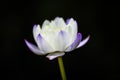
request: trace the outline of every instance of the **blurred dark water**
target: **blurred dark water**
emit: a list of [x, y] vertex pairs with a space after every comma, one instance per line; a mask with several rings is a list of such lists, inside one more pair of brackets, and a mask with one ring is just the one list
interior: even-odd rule
[[119, 6], [118, 1], [110, 1], [105, 0], [97, 1], [91, 0], [87, 1], [81, 0], [59, 0], [61, 1], [53, 0], [33, 0], [29, 1], [19, 0], [16, 1], [12, 0], [3, 0], [5, 1], [0, 1], [0, 26], [1, 38], [0, 38], [2, 46], [0, 54], [0, 64], [1, 80], [22, 80], [26, 79], [39, 80], [61, 80], [61, 77], [59, 72], [59, 68], [57, 63], [57, 59], [50, 61], [44, 56], [38, 56], [32, 53], [27, 47], [24, 42], [25, 38], [34, 43], [32, 32], [32, 28], [34, 24], [40, 24], [40, 26], [45, 19], [51, 20], [55, 18], [57, 16], [63, 17], [65, 19], [73, 17], [76, 21], [77, 19], [79, 31], [83, 34], [83, 38], [90, 34], [92, 36], [91, 37], [88, 43], [84, 46], [71, 52], [66, 54], [63, 58], [65, 66], [68, 79], [69, 80], [104, 80], [102, 79], [109, 80], [115, 80], [120, 79], [120, 72], [119, 68], [120, 66], [119, 61], [120, 55], [118, 51], [119, 47], [119, 28]]

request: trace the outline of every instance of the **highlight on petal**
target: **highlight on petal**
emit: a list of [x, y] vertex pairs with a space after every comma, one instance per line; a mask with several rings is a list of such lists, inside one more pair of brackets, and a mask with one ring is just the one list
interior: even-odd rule
[[26, 40], [24, 40], [29, 49], [34, 53], [38, 55], [44, 55], [47, 54], [43, 52], [45, 51], [41, 51], [38, 47], [31, 43]]
[[34, 25], [33, 28], [33, 36], [36, 42], [37, 42], [37, 37], [39, 33], [40, 35], [41, 30], [40, 25]]
[[82, 38], [81, 32], [80, 34], [79, 32], [76, 38], [72, 44], [64, 51], [67, 52], [68, 52], [73, 50], [77, 47], [80, 42]]
[[56, 58], [64, 55], [66, 53], [62, 52], [53, 52], [55, 53], [51, 53], [46, 56], [49, 60], [52, 60]]
[[88, 41], [90, 37], [90, 34], [88, 37], [81, 41], [77, 47], [78, 48], [79, 48], [86, 44]]
[[39, 34], [37, 38], [37, 44], [40, 49], [41, 50], [42, 50], [46, 53], [54, 52], [54, 50], [48, 42]]

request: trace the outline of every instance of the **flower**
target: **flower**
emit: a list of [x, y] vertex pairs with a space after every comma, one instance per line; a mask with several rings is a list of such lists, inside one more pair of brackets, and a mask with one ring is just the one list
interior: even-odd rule
[[25, 39], [25, 42], [29, 49], [34, 53], [38, 55], [46, 55], [47, 53], [47, 56], [45, 56], [51, 60], [55, 59], [56, 58], [64, 55], [66, 53], [64, 52], [69, 52], [73, 50], [82, 46], [87, 43], [90, 37], [91, 36], [89, 36], [83, 40], [82, 41], [82, 37], [81, 33], [78, 33], [77, 30], [78, 30], [77, 23], [73, 18], [69, 19], [65, 22], [62, 17], [56, 17], [55, 19], [51, 21], [45, 20], [42, 25], [42, 27], [39, 26], [41, 25], [34, 25], [33, 30], [33, 36], [35, 41], [37, 45], [37, 46], [29, 42]]

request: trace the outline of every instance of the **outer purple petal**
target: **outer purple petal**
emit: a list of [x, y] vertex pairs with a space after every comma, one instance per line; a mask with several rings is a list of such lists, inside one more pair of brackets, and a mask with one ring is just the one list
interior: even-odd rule
[[68, 52], [73, 50], [77, 47], [80, 42], [82, 38], [81, 32], [80, 34], [79, 32], [76, 38], [72, 44], [67, 48], [65, 52]]
[[86, 44], [88, 41], [90, 37], [90, 34], [89, 36], [82, 41], [81, 41], [77, 47], [78, 48], [79, 48]]
[[25, 42], [29, 49], [34, 53], [38, 55], [45, 55], [45, 53], [38, 48], [38, 47], [31, 43], [26, 40], [25, 41]]
[[56, 53], [51, 53], [46, 56], [49, 60], [52, 60], [56, 58], [64, 55], [66, 53], [62, 52], [54, 52]]

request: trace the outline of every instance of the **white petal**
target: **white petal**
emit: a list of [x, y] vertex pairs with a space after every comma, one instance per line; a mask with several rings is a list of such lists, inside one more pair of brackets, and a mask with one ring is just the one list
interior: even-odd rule
[[54, 52], [54, 49], [50, 46], [52, 45], [48, 45], [50, 44], [39, 34], [37, 38], [37, 45], [39, 46], [40, 50], [42, 50], [46, 53]]
[[88, 37], [81, 41], [77, 47], [78, 48], [79, 48], [86, 44], [88, 41], [90, 37], [90, 34]]
[[29, 49], [34, 53], [38, 55], [44, 55], [47, 54], [43, 52], [45, 51], [41, 51], [38, 47], [31, 43], [26, 40], [25, 41], [25, 42]]
[[54, 50], [56, 49], [55, 44], [54, 46], [55, 42], [55, 38], [57, 34], [52, 31], [48, 31], [46, 35], [43, 36], [44, 38]]
[[37, 42], [37, 37], [39, 33], [40, 35], [41, 30], [40, 25], [34, 25], [33, 28], [33, 36], [36, 42]]
[[45, 20], [42, 25], [42, 30], [45, 30], [49, 28], [49, 24], [51, 23], [47, 20]]
[[57, 51], [64, 51], [65, 50], [67, 45], [69, 41], [69, 37], [67, 33], [66, 32], [61, 30], [56, 37], [55, 40], [54, 44], [56, 52]]
[[67, 28], [68, 33], [71, 35], [70, 43], [72, 43], [75, 39], [77, 35], [77, 22], [75, 21], [71, 18], [69, 21], [68, 25], [67, 26], [68, 30]]
[[66, 53], [62, 52], [54, 52], [56, 53], [51, 53], [46, 56], [49, 60], [52, 60], [56, 58], [64, 55]]
[[42, 25], [42, 29], [43, 27], [44, 26], [51, 24], [50, 23], [50, 21], [49, 20], [45, 20]]

